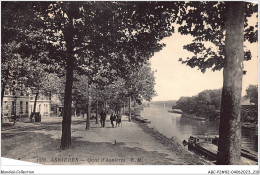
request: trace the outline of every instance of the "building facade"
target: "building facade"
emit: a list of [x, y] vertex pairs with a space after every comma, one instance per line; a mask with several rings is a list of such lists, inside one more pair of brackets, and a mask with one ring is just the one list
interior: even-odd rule
[[58, 97], [58, 96], [54, 94], [51, 99], [51, 107], [50, 116], [53, 117], [62, 117], [63, 115], [63, 113], [64, 107], [62, 103]]
[[[40, 112], [41, 117], [49, 117], [50, 115], [51, 104], [51, 100], [50, 96], [47, 96], [40, 92], [37, 98], [37, 99], [36, 105], [35, 112]], [[32, 92], [29, 97], [29, 117], [33, 111], [34, 107], [35, 98], [36, 94], [32, 94]]]
[[13, 119], [14, 116], [21, 118], [25, 118], [29, 116], [29, 93], [25, 91], [21, 90], [14, 90], [6, 89], [4, 93], [2, 108], [2, 113], [4, 121], [7, 120]]

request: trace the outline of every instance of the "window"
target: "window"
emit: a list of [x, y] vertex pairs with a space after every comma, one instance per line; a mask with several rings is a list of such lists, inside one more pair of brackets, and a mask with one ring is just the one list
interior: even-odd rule
[[23, 111], [23, 101], [20, 101], [20, 112], [22, 115]]
[[47, 103], [45, 107], [45, 111], [48, 115], [48, 104]]
[[5, 101], [6, 106], [6, 110], [10, 109], [9, 108], [8, 101]]
[[24, 96], [24, 92], [22, 91], [20, 91], [20, 96]]
[[15, 90], [12, 90], [11, 93], [13, 95], [15, 95]]
[[7, 90], [6, 89], [4, 95], [9, 95], [9, 91]]
[[28, 113], [28, 102], [26, 102], [26, 113]]

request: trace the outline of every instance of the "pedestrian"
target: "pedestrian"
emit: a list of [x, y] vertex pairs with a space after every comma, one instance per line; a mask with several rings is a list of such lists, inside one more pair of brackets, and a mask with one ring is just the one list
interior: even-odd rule
[[13, 126], [15, 126], [16, 121], [17, 117], [15, 114], [13, 117]]
[[116, 117], [113, 111], [110, 117], [112, 127], [114, 128], [114, 122], [116, 119]]
[[105, 127], [106, 113], [105, 110], [102, 110], [101, 114], [100, 112], [101, 122], [101, 127], [105, 128], [103, 127]]
[[119, 127], [120, 123], [122, 128], [122, 120], [121, 119], [122, 117], [119, 111], [118, 112], [116, 116], [116, 127]]

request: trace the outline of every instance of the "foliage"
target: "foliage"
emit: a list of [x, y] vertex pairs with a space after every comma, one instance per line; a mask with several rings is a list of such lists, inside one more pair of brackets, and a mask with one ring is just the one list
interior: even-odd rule
[[144, 66], [140, 68], [140, 70], [129, 75], [127, 75], [128, 77], [124, 79], [119, 77], [116, 81], [114, 81], [110, 84], [104, 86], [100, 86], [100, 84], [95, 83], [91, 85], [89, 91], [90, 89], [91, 98], [95, 101], [101, 101], [101, 102], [105, 101], [109, 104], [112, 109], [120, 109], [124, 103], [127, 104], [127, 99], [130, 95], [133, 100], [138, 102], [140, 105], [143, 100], [149, 101], [153, 98], [152, 97], [156, 95], [156, 93], [154, 89], [155, 82], [154, 77], [154, 73], [151, 71], [150, 64], [145, 64]]
[[[184, 49], [194, 53], [194, 57], [189, 57], [185, 59], [180, 59], [181, 62], [193, 68], [197, 67], [204, 73], [207, 69], [212, 68], [213, 71], [223, 69], [225, 51], [224, 49], [226, 32], [225, 30], [226, 28], [225, 23], [227, 16], [227, 7], [229, 2], [207, 1], [204, 2], [188, 2], [184, 3], [180, 10], [180, 15], [178, 21], [179, 25], [180, 23], [179, 31], [181, 34], [194, 36], [195, 38], [192, 43], [184, 46]], [[257, 29], [258, 24], [248, 25], [248, 21], [253, 14], [257, 12], [258, 6], [257, 4], [249, 3], [249, 1], [246, 5], [245, 12], [246, 17], [244, 30], [245, 34], [245, 40], [252, 42], [256, 42], [258, 30]], [[251, 60], [251, 52], [245, 46], [245, 56], [244, 60]]]
[[216, 89], [218, 90], [205, 90], [201, 92], [196, 96], [188, 97], [181, 97], [176, 103], [176, 104], [175, 108], [179, 108], [184, 112], [190, 114], [195, 114], [202, 115], [210, 111], [218, 110], [220, 109], [221, 95], [221, 89]]
[[249, 85], [249, 86], [246, 90], [246, 97], [250, 99], [250, 102], [255, 103], [253, 104], [258, 105], [258, 85]]
[[[24, 89], [28, 87], [39, 87], [42, 79], [46, 75], [45, 71], [50, 69], [54, 65], [46, 65], [39, 61], [46, 59], [47, 53], [44, 40], [43, 28], [43, 22], [36, 14], [34, 10], [34, 6], [32, 2], [24, 2], [22, 7], [19, 2], [2, 2], [2, 25], [2, 39], [1, 76], [2, 91], [4, 91], [4, 88], [22, 88]], [[26, 11], [24, 10], [26, 7]]]
[[130, 75], [126, 81], [126, 86], [128, 90], [128, 94], [140, 104], [142, 103], [140, 102], [144, 100], [147, 101], [151, 101], [152, 97], [156, 96], [156, 93], [154, 89], [155, 84], [155, 80], [154, 73], [151, 69], [149, 63], [147, 63], [138, 71], [134, 72], [131, 74]]
[[[91, 82], [96, 80], [92, 78], [97, 74], [107, 78], [111, 82], [117, 78], [117, 75], [122, 76], [137, 68], [157, 51], [159, 51], [165, 45], [157, 42], [164, 37], [171, 35], [174, 27], [169, 24], [175, 19], [177, 11], [173, 3], [167, 7], [165, 3], [153, 2], [142, 2], [138, 3], [134, 2], [59, 2], [49, 4], [47, 11], [42, 14], [46, 25], [44, 30], [49, 43], [50, 57], [57, 61], [61, 64], [65, 64], [67, 58], [66, 53], [66, 36], [71, 29], [70, 34], [73, 39], [73, 53], [78, 73], [88, 75]], [[69, 28], [70, 21], [74, 24]]]
[[89, 81], [88, 77], [83, 75], [76, 75], [73, 89], [72, 99], [76, 108], [76, 109], [81, 111], [86, 112], [87, 106], [89, 95], [90, 90], [89, 85], [88, 86]]

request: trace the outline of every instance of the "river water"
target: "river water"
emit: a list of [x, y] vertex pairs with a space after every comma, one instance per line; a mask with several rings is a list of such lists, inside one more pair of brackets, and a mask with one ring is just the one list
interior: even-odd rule
[[[180, 114], [171, 113], [167, 111], [172, 109], [168, 108], [165, 108], [159, 105], [154, 105], [151, 107], [145, 107], [143, 111], [141, 111], [141, 117], [151, 120], [151, 125], [156, 129], [162, 134], [169, 138], [176, 137], [181, 143], [185, 139], [187, 142], [190, 135], [218, 135], [219, 126], [219, 122], [215, 121], [203, 121], [189, 117], [185, 117]], [[257, 152], [258, 150], [258, 142], [257, 137], [254, 130], [242, 129], [242, 147], [252, 151]]]

